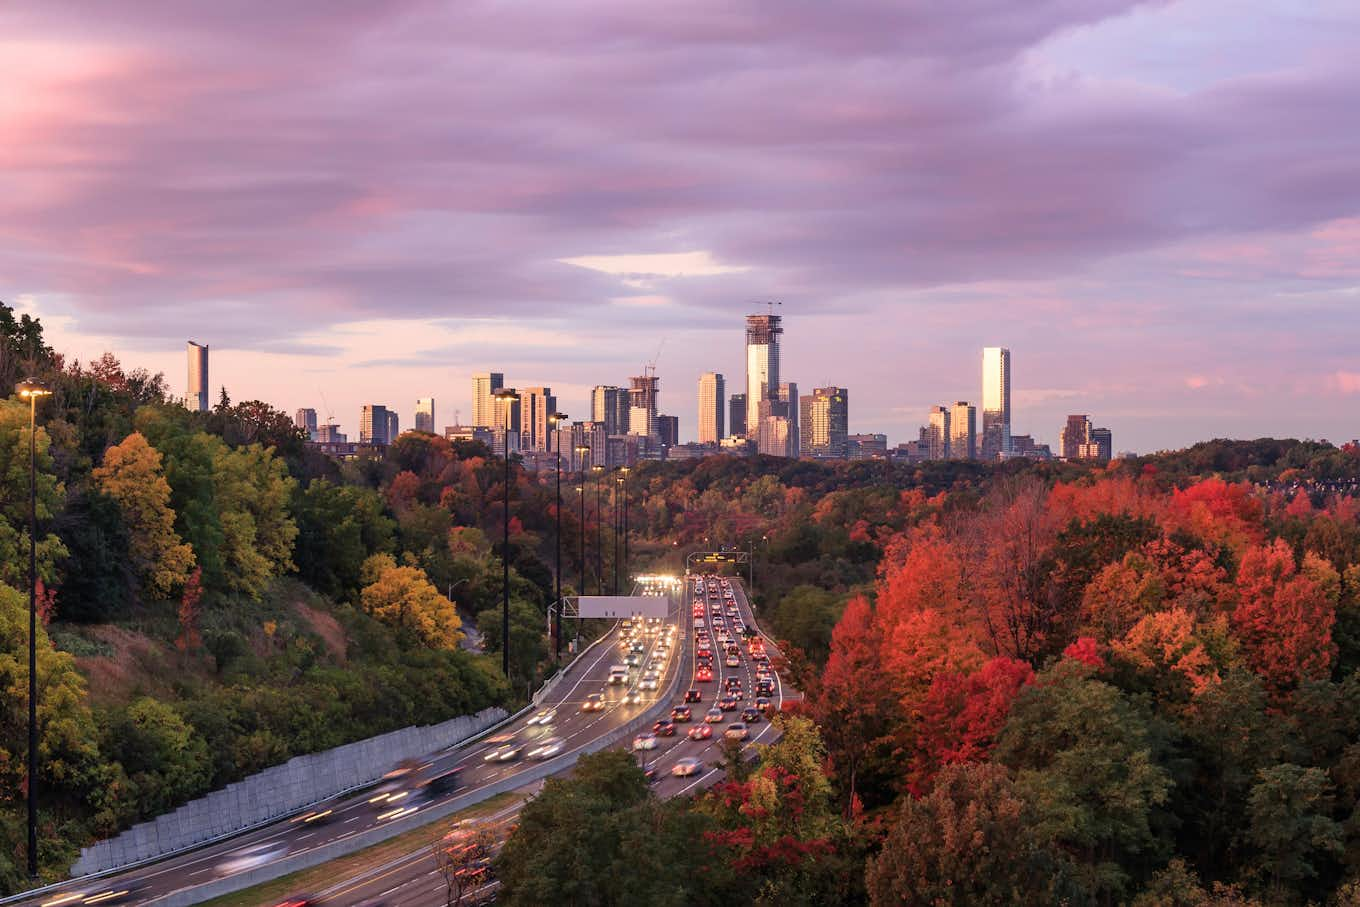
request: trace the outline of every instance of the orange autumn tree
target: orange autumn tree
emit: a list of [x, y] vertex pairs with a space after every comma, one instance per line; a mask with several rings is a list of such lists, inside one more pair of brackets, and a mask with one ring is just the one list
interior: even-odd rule
[[1304, 571], [1298, 570], [1290, 546], [1279, 538], [1273, 544], [1253, 546], [1244, 553], [1238, 573], [1236, 603], [1231, 616], [1233, 630], [1245, 647], [1247, 660], [1270, 688], [1279, 693], [1296, 687], [1301, 680], [1326, 678], [1336, 653], [1331, 633], [1335, 621], [1340, 582], [1335, 570], [1315, 555], [1306, 555]]

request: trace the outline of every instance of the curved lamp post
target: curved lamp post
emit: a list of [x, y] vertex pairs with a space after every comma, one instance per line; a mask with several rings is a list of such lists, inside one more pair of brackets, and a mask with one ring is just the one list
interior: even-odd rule
[[581, 481], [577, 488], [580, 499], [580, 545], [578, 598], [586, 593], [586, 578], [585, 541], [586, 537], [585, 506], [585, 458], [589, 455], [591, 448], [583, 444], [575, 447], [575, 452], [581, 464]]
[[18, 383], [15, 389], [18, 396], [30, 402], [30, 451], [29, 476], [30, 482], [29, 535], [29, 602], [28, 731], [27, 778], [27, 868], [30, 877], [36, 879], [38, 875], [37, 793], [38, 784], [37, 769], [38, 741], [37, 714], [36, 639], [37, 619], [36, 590], [36, 403], [39, 398], [53, 393], [48, 387], [35, 378], [30, 377]]

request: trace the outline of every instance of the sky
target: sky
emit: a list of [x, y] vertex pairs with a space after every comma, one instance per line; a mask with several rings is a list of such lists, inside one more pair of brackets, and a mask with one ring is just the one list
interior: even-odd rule
[[661, 410], [680, 417], [682, 439], [695, 436], [698, 374], [719, 370], [733, 393], [744, 383], [743, 316], [779, 299], [784, 322], [783, 374], [804, 392], [832, 383], [849, 389], [851, 430], [912, 439], [931, 405], [979, 399], [983, 346], [1009, 346], [1013, 357], [1013, 430], [1054, 444], [1066, 413], [1084, 413], [1113, 430], [1115, 449], [1148, 452], [1215, 437], [1295, 436], [1345, 441], [1360, 434], [1360, 7], [1349, 0], [1032, 0], [975, 0], [922, 4], [890, 0], [693, 0], [689, 3], [276, 0], [217, 4], [148, 0], [100, 5], [49, 0], [0, 6], [0, 300], [40, 317], [57, 349], [84, 360], [112, 350], [125, 364], [164, 372], [175, 394], [185, 393], [185, 340], [210, 344], [213, 392], [329, 414], [355, 437], [362, 403], [388, 403], [409, 427], [417, 397], [435, 396], [439, 425], [470, 418], [470, 374], [494, 369], [512, 386], [551, 386], [572, 418], [587, 417], [591, 385], [624, 384], [656, 358]]

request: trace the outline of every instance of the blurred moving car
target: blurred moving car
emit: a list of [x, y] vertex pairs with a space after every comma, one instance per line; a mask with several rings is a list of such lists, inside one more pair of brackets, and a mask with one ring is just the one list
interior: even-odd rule
[[636, 736], [633, 741], [632, 747], [634, 751], [645, 750], [653, 750], [657, 748], [658, 742], [656, 735], [652, 733], [644, 733]]
[[483, 757], [483, 762], [497, 762], [501, 763], [513, 761], [519, 758], [524, 748], [522, 743], [516, 742], [510, 742], [488, 751]]
[[227, 876], [257, 868], [288, 855], [289, 849], [288, 845], [280, 841], [270, 841], [251, 845], [232, 852], [216, 865], [215, 874], [219, 877]]
[[713, 733], [711, 724], [703, 723], [690, 728], [687, 735], [690, 740], [697, 741], [703, 741], [711, 738]]
[[678, 777], [686, 777], [694, 775], [700, 772], [703, 768], [703, 762], [696, 758], [690, 757], [686, 757], [677, 761], [671, 770], [672, 775]]
[[743, 722], [737, 722], [729, 725], [723, 734], [726, 739], [737, 740], [745, 740], [749, 735], [747, 727]]
[[547, 708], [539, 711], [525, 722], [529, 725], [550, 725], [556, 716], [556, 708]]
[[597, 693], [589, 694], [581, 704], [580, 711], [584, 712], [597, 711], [602, 711], [605, 707], [605, 702], [603, 694]]
[[554, 736], [546, 739], [531, 749], [527, 755], [529, 759], [541, 761], [552, 758], [560, 754], [565, 749], [565, 740], [561, 737]]

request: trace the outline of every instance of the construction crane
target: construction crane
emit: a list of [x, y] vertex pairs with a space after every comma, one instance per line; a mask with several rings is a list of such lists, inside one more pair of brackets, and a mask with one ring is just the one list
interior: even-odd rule
[[330, 407], [323, 391], [318, 387], [318, 392], [323, 401], [323, 405], [326, 410], [327, 425], [334, 425], [335, 423], [333, 412]]

